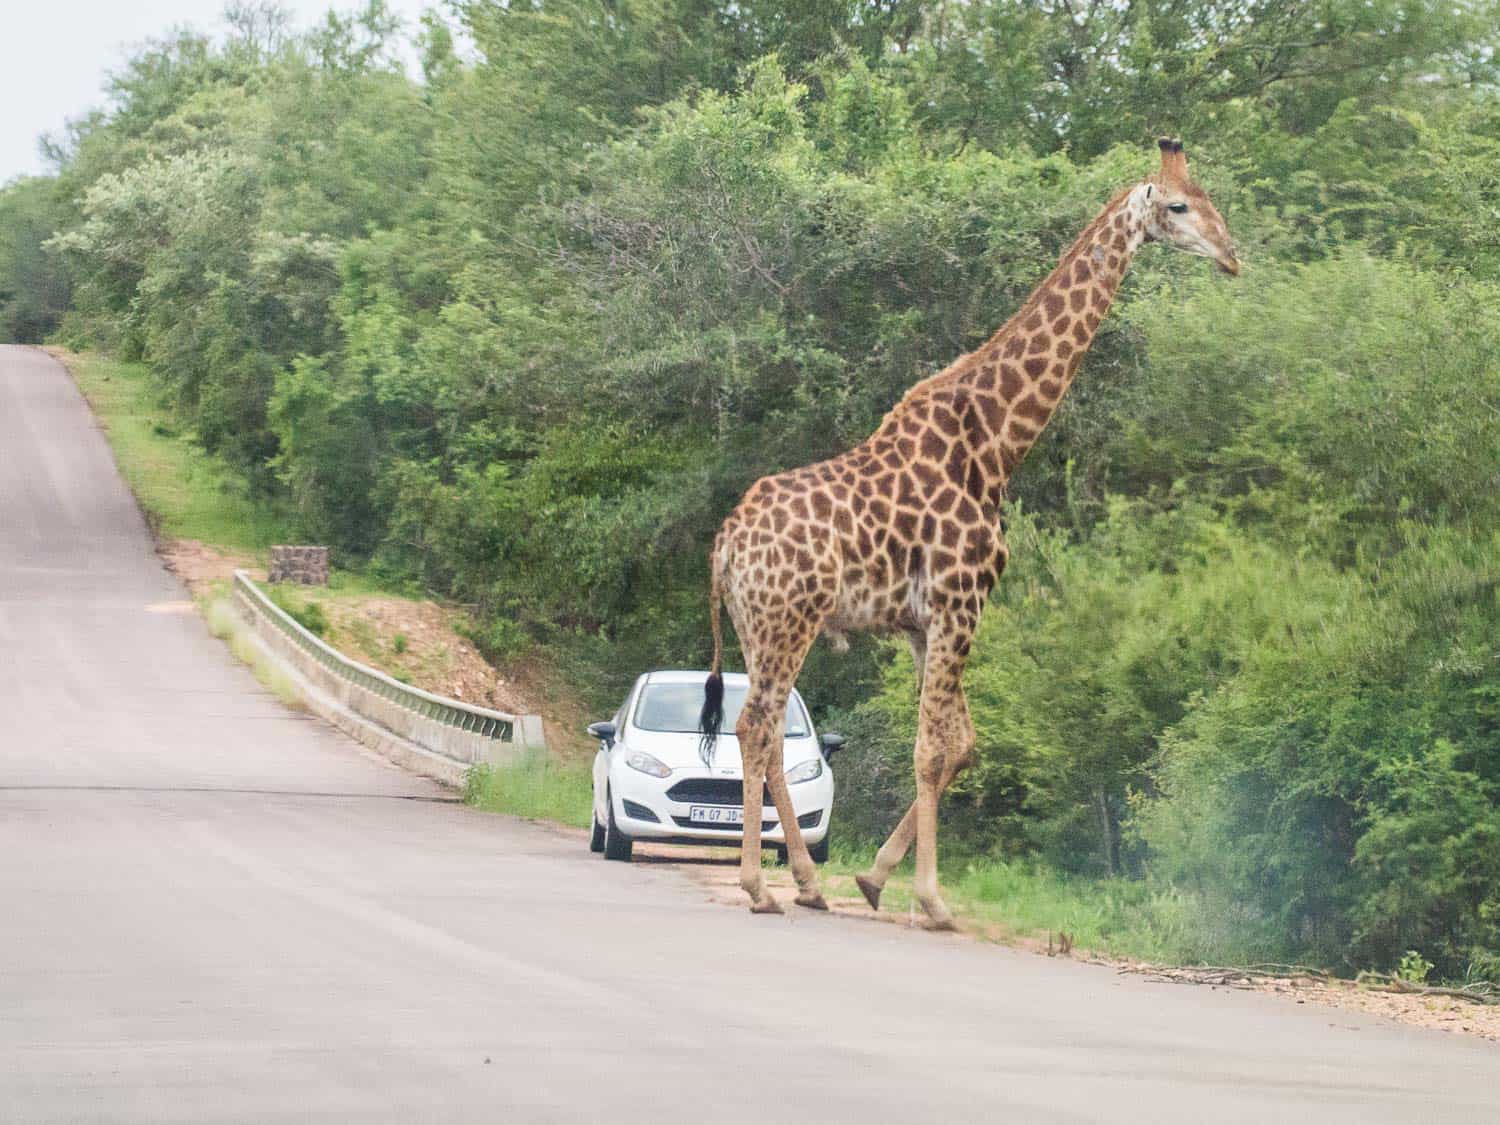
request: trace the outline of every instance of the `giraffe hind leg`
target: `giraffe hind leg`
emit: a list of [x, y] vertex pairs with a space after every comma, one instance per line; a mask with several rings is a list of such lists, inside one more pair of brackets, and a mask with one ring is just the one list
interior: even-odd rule
[[783, 770], [783, 757], [779, 746], [773, 746], [766, 777], [786, 842], [788, 860], [798, 887], [796, 904], [813, 909], [828, 910], [827, 904], [818, 887], [817, 871], [802, 835]]
[[762, 792], [768, 741], [766, 729], [769, 717], [758, 685], [752, 681], [750, 692], [741, 712], [736, 728], [743, 768], [743, 830], [740, 863], [740, 885], [750, 898], [751, 913], [780, 914], [783, 909], [766, 887], [761, 861]]
[[753, 912], [780, 912], [780, 907], [766, 889], [760, 854], [763, 787], [769, 789], [785, 834], [788, 857], [799, 887], [796, 901], [803, 906], [827, 908], [817, 887], [816, 869], [800, 831], [782, 769], [784, 724], [787, 701], [807, 653], [817, 635], [817, 621], [803, 621], [787, 631], [792, 638], [777, 651], [769, 653], [758, 646], [747, 655], [751, 684], [737, 727], [740, 742], [744, 782], [744, 842], [741, 853], [741, 886], [751, 896]]

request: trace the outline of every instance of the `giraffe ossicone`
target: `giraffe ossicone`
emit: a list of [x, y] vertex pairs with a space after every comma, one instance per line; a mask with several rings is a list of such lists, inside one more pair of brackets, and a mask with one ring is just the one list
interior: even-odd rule
[[1163, 138], [1159, 171], [1112, 197], [1015, 314], [981, 347], [912, 387], [865, 442], [832, 460], [757, 480], [722, 525], [711, 556], [710, 612], [715, 650], [702, 721], [705, 754], [710, 754], [720, 721], [721, 603], [727, 607], [741, 642], [751, 686], [736, 726], [744, 776], [744, 831], [740, 881], [756, 913], [781, 912], [765, 885], [760, 863], [762, 782], [769, 790], [782, 826], [801, 905], [826, 909], [782, 772], [785, 703], [812, 643], [821, 633], [842, 644], [849, 632], [903, 633], [912, 645], [920, 688], [918, 735], [913, 754], [918, 796], [857, 885], [874, 908], [890, 872], [917, 841], [915, 893], [934, 928], [952, 928], [952, 915], [939, 894], [936, 861], [937, 799], [973, 756], [976, 738], [961, 678], [986, 599], [1009, 559], [1001, 520], [1007, 482], [1049, 420], [1071, 383], [1137, 249], [1150, 240], [1213, 259], [1227, 274], [1239, 275], [1238, 254], [1219, 213], [1188, 172], [1180, 141]]

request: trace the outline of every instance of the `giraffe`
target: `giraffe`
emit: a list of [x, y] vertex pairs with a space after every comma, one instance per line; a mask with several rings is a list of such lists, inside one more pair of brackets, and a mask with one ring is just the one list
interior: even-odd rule
[[976, 738], [961, 679], [984, 604], [1009, 559], [1001, 515], [1008, 479], [1037, 439], [1066, 392], [1139, 246], [1153, 240], [1213, 260], [1231, 277], [1240, 273], [1236, 249], [1216, 208], [1189, 174], [1180, 141], [1162, 138], [1158, 171], [1112, 198], [1010, 320], [980, 348], [912, 387], [865, 442], [832, 460], [758, 480], [724, 521], [711, 554], [710, 613], [714, 651], [701, 722], [705, 760], [710, 756], [722, 717], [720, 606], [726, 606], [740, 639], [751, 684], [736, 727], [743, 762], [744, 828], [739, 879], [755, 913], [781, 913], [760, 869], [762, 779], [775, 805], [802, 907], [827, 909], [791, 803], [782, 763], [785, 704], [811, 645], [821, 633], [845, 650], [849, 631], [905, 634], [914, 652], [920, 699], [914, 758], [917, 797], [858, 884], [874, 910], [890, 872], [916, 840], [915, 894], [933, 929], [953, 929], [952, 914], [938, 891], [936, 842], [938, 798], [972, 759]]

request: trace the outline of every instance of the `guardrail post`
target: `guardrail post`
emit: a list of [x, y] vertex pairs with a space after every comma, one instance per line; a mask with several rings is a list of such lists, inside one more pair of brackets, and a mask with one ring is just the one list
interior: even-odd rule
[[522, 749], [545, 749], [545, 737], [541, 715], [519, 715], [513, 720], [512, 735], [513, 741]]

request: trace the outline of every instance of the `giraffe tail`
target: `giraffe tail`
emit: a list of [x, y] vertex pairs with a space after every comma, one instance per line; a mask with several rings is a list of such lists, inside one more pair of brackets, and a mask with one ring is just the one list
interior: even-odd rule
[[721, 672], [722, 649], [721, 614], [722, 595], [719, 559], [717, 545], [710, 561], [710, 620], [713, 643], [713, 656], [710, 673], [705, 682], [703, 707], [700, 714], [699, 730], [700, 734], [699, 754], [706, 766], [712, 762], [717, 739], [723, 720], [723, 707], [724, 687]]

